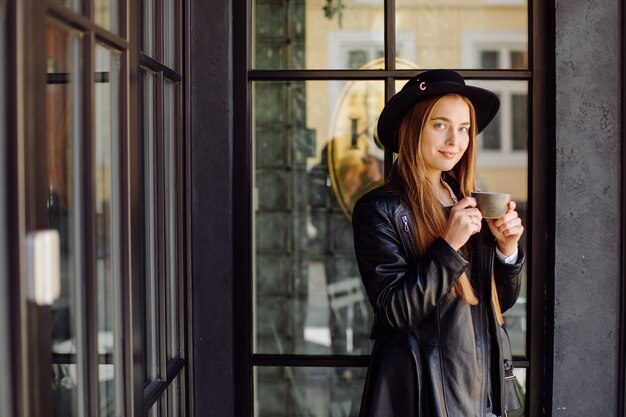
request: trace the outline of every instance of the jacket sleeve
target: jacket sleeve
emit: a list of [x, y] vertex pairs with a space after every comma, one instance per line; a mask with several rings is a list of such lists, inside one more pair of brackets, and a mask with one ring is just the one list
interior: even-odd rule
[[378, 319], [385, 325], [395, 330], [408, 333], [418, 326], [422, 320], [432, 312], [441, 298], [447, 295], [469, 263], [442, 238], [437, 239], [423, 256], [414, 262], [410, 262], [398, 233], [405, 233], [394, 226], [393, 214], [388, 212], [377, 200], [359, 201], [354, 209], [352, 218], [356, 257], [360, 273], [371, 304]]
[[525, 257], [524, 253], [521, 247], [518, 247], [518, 258], [514, 264], [506, 264], [503, 262], [496, 256], [494, 262], [494, 273], [495, 281], [501, 308], [503, 313], [512, 307], [515, 303], [519, 295], [521, 287], [521, 272]]

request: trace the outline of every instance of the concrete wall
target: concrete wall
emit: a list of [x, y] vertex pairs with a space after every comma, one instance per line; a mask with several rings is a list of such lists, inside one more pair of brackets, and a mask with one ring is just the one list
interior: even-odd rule
[[553, 416], [617, 416], [619, 374], [624, 371], [618, 369], [620, 297], [620, 225], [619, 204], [621, 193], [621, 30], [619, 2], [576, 0], [557, 0], [556, 5], [556, 189], [555, 264]]

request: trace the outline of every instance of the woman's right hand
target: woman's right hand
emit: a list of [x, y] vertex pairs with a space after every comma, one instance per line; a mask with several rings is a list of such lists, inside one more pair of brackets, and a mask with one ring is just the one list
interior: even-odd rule
[[476, 200], [472, 197], [465, 197], [452, 207], [445, 232], [443, 238], [451, 247], [458, 251], [468, 240], [472, 235], [481, 231], [482, 216], [480, 212], [476, 207]]

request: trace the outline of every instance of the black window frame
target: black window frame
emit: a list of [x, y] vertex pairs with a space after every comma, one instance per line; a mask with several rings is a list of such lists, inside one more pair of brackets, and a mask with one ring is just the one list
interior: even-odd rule
[[[56, 0], [5, 0], [0, 3], [2, 15], [8, 21], [0, 37], [6, 44], [6, 77], [2, 81], [7, 90], [7, 116], [0, 125], [7, 133], [7, 165], [2, 164], [1, 181], [7, 176], [7, 219], [11, 220], [7, 229], [7, 242], [11, 242], [7, 294], [11, 294], [10, 318], [19, 324], [11, 331], [10, 345], [12, 400], [8, 405], [15, 415], [52, 415], [50, 391], [50, 362], [80, 364], [78, 415], [101, 416], [98, 401], [98, 364], [120, 363], [120, 386], [113, 393], [119, 414], [141, 416], [166, 392], [172, 381], [178, 377], [181, 415], [190, 415], [193, 405], [188, 390], [190, 374], [187, 370], [189, 354], [187, 314], [188, 270], [187, 173], [186, 98], [185, 71], [188, 64], [188, 18], [189, 0], [177, 0], [175, 38], [177, 46], [177, 71], [141, 54], [140, 1], [117, 0], [113, 12], [118, 23], [114, 32], [96, 24], [93, 0], [76, 0], [77, 11]], [[80, 225], [80, 255], [85, 277], [79, 291], [77, 308], [81, 317], [76, 348], [81, 354], [50, 354], [49, 311], [33, 309], [26, 301], [23, 265], [20, 259], [24, 231], [48, 228], [44, 194], [46, 189], [46, 143], [40, 139], [46, 137], [46, 23], [50, 21], [81, 34], [80, 49], [82, 56], [80, 83], [80, 103], [83, 107], [81, 130], [84, 158], [81, 170], [85, 178], [80, 184], [81, 210], [85, 213]], [[175, 249], [179, 264], [176, 284], [179, 290], [179, 329], [175, 331], [180, 342], [180, 357], [170, 358], [162, 367], [162, 380], [146, 385], [142, 377], [143, 342], [141, 332], [143, 296], [139, 282], [143, 275], [143, 215], [141, 206], [142, 182], [139, 119], [138, 77], [141, 67], [149, 68], [177, 84], [175, 118], [177, 122], [176, 143], [177, 232]], [[97, 339], [97, 286], [94, 280], [96, 224], [94, 205], [94, 151], [95, 124], [93, 120], [95, 95], [93, 85], [103, 81], [93, 72], [97, 45], [119, 53], [119, 106], [115, 109], [119, 117], [119, 132], [112, 132], [118, 153], [114, 155], [119, 170], [112, 175], [112, 185], [119, 200], [115, 202], [119, 217], [112, 241], [118, 243], [120, 296], [115, 313], [121, 320], [118, 336], [122, 347], [115, 356], [98, 354]], [[155, 28], [155, 37], [160, 39], [163, 27], [162, 23]], [[161, 299], [160, 310], [166, 311], [165, 301]], [[54, 82], [64, 82], [62, 75]]]

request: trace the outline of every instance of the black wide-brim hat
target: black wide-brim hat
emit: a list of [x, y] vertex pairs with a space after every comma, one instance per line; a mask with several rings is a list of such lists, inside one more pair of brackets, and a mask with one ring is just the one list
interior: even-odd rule
[[479, 133], [493, 120], [500, 106], [500, 102], [496, 94], [488, 90], [482, 88], [466, 85], [462, 76], [455, 71], [443, 69], [425, 71], [415, 76], [408, 81], [402, 89], [389, 100], [381, 112], [376, 128], [378, 139], [385, 148], [397, 153], [399, 149], [398, 131], [400, 122], [407, 112], [417, 103], [429, 97], [451, 94], [458, 94], [468, 98], [474, 106], [476, 116], [477, 132]]

